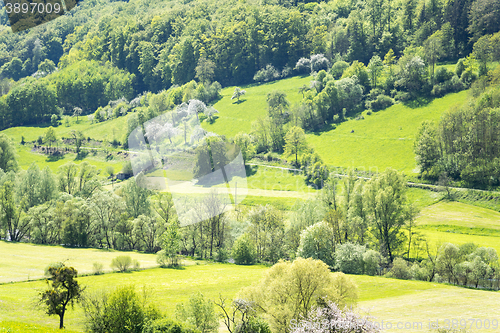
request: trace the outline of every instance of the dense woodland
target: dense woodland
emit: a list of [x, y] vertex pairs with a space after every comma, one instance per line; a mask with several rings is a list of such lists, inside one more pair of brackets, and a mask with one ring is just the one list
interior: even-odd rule
[[[436, 61], [454, 61], [468, 56], [473, 50], [474, 43], [483, 36], [497, 32], [500, 7], [499, 1], [419, 1], [415, 0], [389, 1], [356, 1], [307, 2], [257, 1], [235, 2], [191, 1], [185, 3], [158, 1], [109, 2], [105, 1], [88, 1], [75, 8], [70, 14], [28, 31], [14, 34], [4, 28], [0, 38], [0, 60], [3, 94], [7, 94], [0, 106], [0, 128], [48, 121], [52, 115], [69, 114], [74, 107], [82, 108], [85, 115], [113, 100], [123, 97], [128, 100], [145, 91], [158, 92], [196, 80], [202, 86], [198, 90], [207, 90], [213, 81], [223, 86], [250, 83], [255, 80], [267, 80], [300, 73], [304, 67], [298, 65], [299, 59], [324, 54], [325, 62], [313, 61], [312, 70], [327, 69], [336, 64], [335, 77], [343, 64], [338, 61], [368, 65], [372, 61], [373, 68], [370, 72], [373, 82], [358, 76], [359, 83], [365, 88], [364, 93], [385, 83], [375, 78], [380, 74], [381, 60], [392, 69], [394, 62], [402, 56], [407, 56], [398, 72], [404, 71], [405, 64], [417, 55], [433, 70]], [[420, 88], [401, 82], [398, 90], [412, 94], [421, 93]], [[13, 111], [31, 109], [33, 114], [13, 117]], [[407, 75], [417, 75], [423, 65], [417, 62]], [[389, 78], [386, 91], [389, 96], [396, 82]], [[422, 92], [431, 93], [433, 83]], [[485, 59], [485, 53], [475, 57]], [[40, 103], [34, 105], [34, 95]], [[498, 50], [491, 54], [498, 58]], [[464, 80], [471, 81], [470, 74]], [[29, 76], [35, 79], [22, 79]]]

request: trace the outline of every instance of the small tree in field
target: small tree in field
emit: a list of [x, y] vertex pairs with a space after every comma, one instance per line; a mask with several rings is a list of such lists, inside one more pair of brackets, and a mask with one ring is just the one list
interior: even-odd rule
[[130, 256], [121, 255], [123, 256], [118, 256], [112, 260], [111, 266], [113, 269], [117, 269], [118, 271], [123, 272], [127, 271], [132, 265], [132, 260]]
[[240, 101], [240, 97], [246, 94], [246, 91], [241, 89], [242, 88], [236, 87], [230, 100], [237, 99], [238, 103]]
[[74, 302], [80, 298], [83, 290], [75, 279], [77, 276], [77, 271], [72, 267], [67, 267], [63, 264], [56, 264], [58, 265], [53, 265], [48, 268], [48, 273], [51, 277], [46, 281], [50, 288], [40, 293], [40, 302], [46, 309], [46, 313], [49, 315], [58, 315], [60, 319], [59, 329], [64, 328], [64, 316], [68, 306], [73, 306]]
[[298, 153], [307, 146], [306, 141], [304, 130], [299, 127], [295, 126], [290, 129], [286, 135], [285, 140], [285, 152], [289, 155], [295, 155], [295, 165], [299, 164], [298, 163]]

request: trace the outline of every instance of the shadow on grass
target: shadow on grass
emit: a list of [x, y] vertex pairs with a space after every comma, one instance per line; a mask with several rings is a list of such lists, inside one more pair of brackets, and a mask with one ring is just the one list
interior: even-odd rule
[[80, 161], [85, 159], [88, 155], [88, 151], [80, 151], [77, 155], [74, 160], [76, 161]]
[[245, 165], [246, 176], [249, 177], [255, 175], [257, 173], [258, 169], [259, 166], [255, 165], [253, 166]]
[[426, 106], [430, 103], [431, 103], [433, 99], [429, 97], [419, 97], [410, 101], [404, 102], [403, 104], [407, 107], [414, 109]]
[[328, 132], [336, 128], [337, 124], [333, 123], [329, 123], [331, 124], [326, 124], [320, 129], [314, 131], [306, 132], [309, 134], [313, 134], [317, 136], [318, 136], [325, 132]]
[[61, 155], [49, 155], [46, 160], [46, 162], [54, 162], [58, 161], [62, 159], [64, 159], [64, 155], [60, 154]]
[[243, 100], [238, 100], [232, 103], [233, 104], [241, 104], [247, 101], [246, 99], [241, 99]]

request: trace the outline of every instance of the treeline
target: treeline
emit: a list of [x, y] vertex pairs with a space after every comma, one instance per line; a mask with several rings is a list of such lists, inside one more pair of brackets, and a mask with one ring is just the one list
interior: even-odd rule
[[285, 67], [293, 68], [298, 59], [315, 54], [325, 54], [330, 62], [337, 57], [350, 62], [357, 60], [365, 64], [376, 54], [381, 58], [392, 48], [398, 57], [407, 46], [419, 47], [430, 43], [429, 38], [443, 40], [444, 48], [440, 59], [449, 60], [467, 56], [472, 50], [472, 44], [484, 35], [498, 32], [497, 15], [485, 15], [498, 12], [500, 6], [496, 1], [472, 0], [450, 2], [405, 0], [399, 6], [390, 1], [347, 1], [311, 2], [251, 1], [244, 3], [228, 0], [218, 4], [208, 1], [195, 1], [183, 4], [168, 1], [123, 3], [96, 1], [81, 4], [71, 15], [15, 36], [6, 31], [0, 39], [1, 47], [0, 61], [3, 75], [15, 79], [36, 72], [43, 61], [49, 59], [61, 68], [83, 59], [111, 62], [114, 66], [136, 76], [134, 88], [136, 93], [148, 90], [155, 91], [186, 83], [196, 78], [205, 81], [217, 81], [224, 85], [249, 83], [259, 70], [271, 65], [281, 72]]
[[432, 179], [452, 180], [461, 181], [470, 186], [486, 187], [491, 186], [498, 186], [500, 182], [499, 165], [500, 147], [499, 136], [500, 130], [499, 126], [500, 90], [497, 85], [499, 78], [500, 70], [498, 67], [491, 75], [480, 80], [473, 88], [474, 99], [460, 107], [452, 109], [445, 113], [438, 124], [427, 121], [423, 122], [415, 141], [415, 151], [422, 176]]

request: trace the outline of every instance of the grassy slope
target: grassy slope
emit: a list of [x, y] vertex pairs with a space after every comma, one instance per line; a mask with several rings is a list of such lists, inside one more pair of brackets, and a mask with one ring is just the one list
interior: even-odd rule
[[241, 88], [246, 90], [246, 94], [241, 98], [239, 103], [231, 99], [235, 87], [230, 87], [224, 88], [221, 92], [222, 98], [213, 107], [219, 111], [218, 117], [213, 124], [203, 122], [203, 127], [207, 130], [217, 134], [232, 137], [240, 132], [250, 133], [251, 129], [251, 124], [254, 120], [267, 114], [267, 94], [275, 90], [281, 90], [287, 94], [287, 98], [291, 105], [298, 103], [302, 100], [302, 96], [299, 92], [299, 87], [309, 84], [313, 78], [309, 76], [302, 77], [298, 76], [259, 85], [254, 84], [242, 87]]
[[[19, 160], [19, 164], [22, 169], [27, 169], [34, 161], [42, 168], [48, 165], [52, 171], [56, 172], [58, 167], [73, 160], [76, 164], [86, 161], [100, 169], [105, 170], [108, 165], [112, 165], [117, 172], [121, 170], [124, 160], [115, 158], [111, 160], [105, 160], [103, 156], [94, 156], [90, 153], [84, 160], [77, 160], [75, 153], [65, 154], [63, 158], [53, 159], [49, 158], [45, 155], [31, 152], [31, 144], [23, 146], [19, 144], [23, 135], [26, 141], [30, 142], [35, 140], [40, 136], [44, 137], [48, 125], [43, 125], [39, 126], [10, 128], [0, 132], [5, 134], [10, 137], [16, 143]], [[106, 140], [110, 141], [115, 138], [121, 142], [127, 122], [127, 116], [96, 124], [91, 124], [86, 117], [80, 117], [78, 124], [75, 118], [71, 118], [69, 127], [62, 125], [55, 128], [57, 138], [69, 137], [72, 130], [81, 131], [85, 137], [89, 137], [93, 139], [102, 141]]]
[[500, 213], [495, 211], [479, 207], [458, 202], [447, 202], [443, 201], [422, 209], [417, 221], [419, 231], [426, 235], [428, 240], [436, 244], [447, 242], [458, 244], [473, 242], [480, 246], [491, 247], [495, 248], [500, 254]]
[[98, 262], [103, 263], [103, 270], [110, 271], [111, 260], [120, 255], [129, 255], [140, 262], [141, 267], [150, 267], [157, 266], [155, 255], [135, 252], [125, 252], [94, 249], [82, 249], [66, 248], [58, 246], [40, 246], [23, 243], [13, 243], [0, 241], [0, 253], [2, 253], [2, 259], [0, 263], [0, 283], [4, 283], [14, 281], [21, 281], [32, 279], [43, 278], [46, 266], [52, 263], [63, 261], [67, 264], [76, 268], [80, 274], [89, 274], [93, 272], [93, 263]]
[[[352, 276], [359, 288], [360, 297], [358, 307], [361, 312], [368, 312], [379, 321], [422, 321], [426, 323], [429, 319], [466, 318], [494, 318], [500, 310], [500, 293], [466, 289], [439, 284], [414, 281], [395, 280], [378, 277], [360, 276]], [[240, 266], [228, 264], [192, 265], [179, 270], [169, 269], [154, 269], [124, 274], [110, 274], [99, 276], [80, 277], [80, 283], [89, 287], [89, 291], [105, 288], [112, 288], [119, 285], [135, 285], [139, 291], [146, 284], [151, 292], [152, 301], [165, 313], [173, 317], [176, 304], [186, 301], [192, 293], [199, 291], [209, 298], [214, 299], [221, 294], [225, 297], [234, 297], [241, 288], [249, 285], [261, 278], [267, 267], [262, 266]], [[57, 319], [53, 317], [49, 318], [40, 310], [33, 311], [32, 301], [36, 296], [37, 291], [45, 287], [42, 281], [0, 285], [0, 321], [21, 322], [52, 327], [57, 326]], [[83, 327], [82, 312], [78, 307], [67, 314], [66, 322], [69, 329], [81, 331]]]
[[467, 90], [459, 93], [451, 94], [439, 99], [435, 99], [426, 106], [413, 108], [400, 104], [395, 105], [385, 110], [374, 113], [368, 116], [364, 113], [364, 120], [352, 120], [339, 124], [336, 129], [321, 133], [307, 134], [308, 142], [320, 155], [327, 164], [348, 168], [356, 168], [360, 170], [367, 170], [382, 172], [389, 166], [407, 174], [415, 173], [416, 164], [413, 149], [413, 144], [418, 128], [423, 120], [431, 120], [438, 121], [442, 113], [453, 106], [462, 104], [468, 97]]

